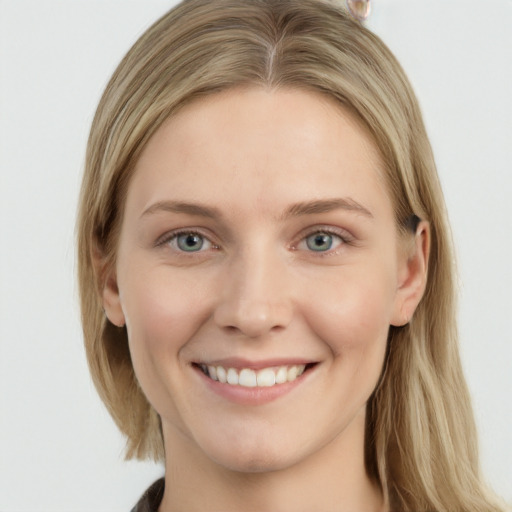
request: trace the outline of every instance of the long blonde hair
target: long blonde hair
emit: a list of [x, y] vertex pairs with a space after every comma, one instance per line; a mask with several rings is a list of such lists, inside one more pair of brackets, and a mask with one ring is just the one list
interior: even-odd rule
[[93, 262], [100, 254], [107, 266], [114, 264], [126, 190], [138, 155], [163, 121], [194, 99], [240, 85], [310, 89], [327, 94], [351, 110], [368, 127], [384, 159], [397, 223], [402, 228], [413, 215], [430, 222], [432, 240], [427, 289], [409, 325], [390, 329], [387, 356], [380, 384], [367, 405], [366, 464], [369, 475], [379, 482], [392, 510], [418, 512], [493, 511], [502, 510], [486, 491], [479, 474], [476, 434], [467, 387], [463, 376], [457, 342], [453, 257], [445, 206], [430, 147], [417, 101], [399, 64], [381, 40], [332, 3], [318, 0], [186, 0], [160, 19], [139, 39], [117, 68], [100, 101], [90, 133], [78, 216], [78, 269], [85, 346], [92, 376], [100, 395], [120, 429], [128, 438], [127, 458], [164, 458], [160, 420], [138, 385], [131, 362], [126, 330], [110, 324], [103, 314], [100, 292], [103, 277]]

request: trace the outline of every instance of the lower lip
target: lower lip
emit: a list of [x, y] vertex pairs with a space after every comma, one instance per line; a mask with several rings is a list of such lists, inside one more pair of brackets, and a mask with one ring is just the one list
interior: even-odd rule
[[294, 381], [267, 387], [248, 387], [237, 385], [231, 385], [214, 380], [208, 377], [197, 367], [193, 367], [195, 371], [210, 390], [225, 399], [240, 405], [260, 405], [274, 401], [288, 394], [305, 382], [316, 366], [309, 369], [299, 376]]

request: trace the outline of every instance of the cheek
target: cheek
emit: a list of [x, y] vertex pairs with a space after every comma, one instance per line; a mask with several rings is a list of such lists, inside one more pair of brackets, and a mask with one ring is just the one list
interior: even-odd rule
[[155, 267], [142, 272], [140, 267], [132, 266], [125, 269], [120, 284], [121, 300], [125, 314], [131, 358], [137, 379], [146, 397], [162, 417], [171, 418], [178, 428], [185, 429], [185, 425], [180, 420], [184, 408], [188, 406], [178, 397], [186, 395], [186, 390], [182, 389], [182, 372], [185, 368], [181, 356], [184, 348], [210, 314], [209, 307], [204, 298], [210, 296], [207, 283], [172, 272], [167, 267]]
[[394, 294], [391, 280], [384, 274], [378, 272], [348, 273], [338, 276], [334, 279], [324, 280], [325, 285], [308, 294], [308, 304], [304, 306], [309, 308], [308, 320], [312, 328], [329, 346], [332, 352], [336, 355], [360, 354], [375, 349], [380, 355], [385, 349], [390, 322]]
[[121, 289], [121, 299], [126, 319], [130, 348], [135, 368], [137, 373], [149, 366], [156, 367], [159, 361], [179, 360], [180, 351], [209, 315], [209, 310], [204, 298], [210, 296], [204, 286], [199, 286], [197, 280], [174, 276], [169, 272], [157, 268], [144, 273], [128, 272], [132, 277], [125, 280]]
[[362, 409], [375, 389], [381, 375], [385, 358], [393, 293], [388, 275], [376, 272], [350, 272], [346, 271], [334, 279], [322, 280], [324, 285], [309, 293], [308, 303], [304, 305], [308, 326], [333, 355], [328, 360], [327, 368], [331, 377], [330, 385], [333, 392], [331, 408], [340, 412], [333, 416], [334, 427], [346, 426]]

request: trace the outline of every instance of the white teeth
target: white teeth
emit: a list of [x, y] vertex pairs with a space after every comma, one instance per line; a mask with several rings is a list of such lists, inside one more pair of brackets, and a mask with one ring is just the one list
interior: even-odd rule
[[224, 383], [228, 382], [227, 381], [227, 375], [226, 371], [223, 367], [219, 366], [216, 369], [217, 377], [219, 382]]
[[296, 379], [299, 375], [301, 375], [304, 370], [304, 366], [290, 366], [290, 368], [288, 368], [288, 382], [289, 382]]
[[249, 369], [242, 369], [239, 375], [238, 382], [240, 386], [249, 387], [255, 387], [257, 384], [256, 374], [253, 370]]
[[238, 374], [236, 370], [232, 368], [229, 368], [227, 372], [227, 383], [233, 385], [238, 385], [239, 383], [239, 378]]
[[217, 380], [221, 383], [246, 387], [271, 387], [277, 384], [282, 384], [288, 382], [292, 382], [305, 372], [305, 365], [296, 365], [267, 368], [257, 371], [247, 368], [242, 369], [239, 371], [233, 368], [226, 369], [222, 366], [200, 365], [201, 369], [213, 380]]
[[259, 371], [257, 375], [257, 382], [258, 386], [267, 387], [273, 386], [276, 382], [276, 373], [271, 369], [264, 369], [260, 371]]
[[278, 369], [278, 370], [276, 374], [276, 383], [279, 384], [285, 383], [287, 380], [288, 369], [284, 366], [283, 366]]

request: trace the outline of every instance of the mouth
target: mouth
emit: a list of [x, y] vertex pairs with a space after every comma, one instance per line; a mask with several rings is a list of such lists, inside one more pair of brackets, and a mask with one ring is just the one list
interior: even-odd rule
[[236, 386], [250, 388], [267, 388], [293, 382], [304, 374], [312, 369], [318, 363], [312, 362], [305, 364], [298, 364], [274, 366], [267, 367], [257, 370], [250, 368], [237, 368], [219, 365], [211, 365], [199, 363], [192, 363], [196, 368], [202, 372], [205, 376], [214, 381], [231, 386]]

